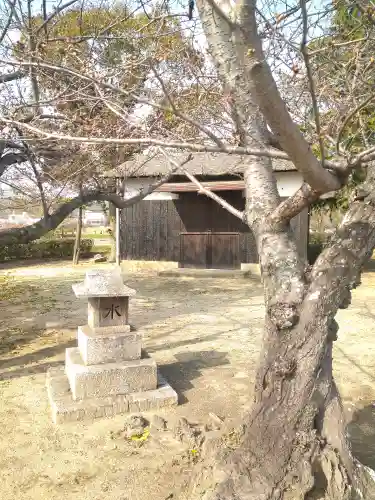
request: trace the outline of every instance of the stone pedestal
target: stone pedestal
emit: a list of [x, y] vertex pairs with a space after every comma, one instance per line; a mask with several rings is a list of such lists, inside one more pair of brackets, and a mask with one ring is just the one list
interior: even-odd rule
[[141, 358], [141, 350], [142, 336], [138, 333], [130, 332], [130, 326], [122, 327], [105, 327], [93, 329], [87, 325], [78, 328], [78, 348], [85, 365], [91, 365], [103, 363], [118, 362], [132, 360]]
[[129, 298], [135, 295], [135, 291], [124, 285], [118, 269], [111, 271], [89, 271], [84, 282], [73, 286], [76, 296], [88, 298], [88, 324], [78, 328], [78, 347], [66, 349], [65, 368], [50, 369], [47, 374], [47, 388], [54, 422], [59, 423], [71, 420], [100, 417], [135, 411], [156, 410], [162, 407], [177, 405], [177, 394], [158, 373], [155, 361], [147, 357], [142, 357], [141, 345], [142, 339], [139, 333], [131, 331], [129, 324]]

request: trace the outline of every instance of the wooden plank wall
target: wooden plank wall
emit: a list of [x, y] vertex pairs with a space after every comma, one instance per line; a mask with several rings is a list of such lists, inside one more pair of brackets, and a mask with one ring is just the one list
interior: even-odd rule
[[[122, 210], [121, 223], [121, 250], [123, 259], [144, 260], [151, 260], [180, 261], [180, 233], [200, 231], [235, 232], [241, 233], [240, 244], [241, 262], [254, 263], [258, 261], [254, 236], [248, 227], [212, 200], [204, 196], [193, 193], [181, 193], [179, 200], [167, 201], [144, 201]], [[292, 224], [298, 234], [297, 241], [302, 253], [306, 256], [308, 231], [308, 212], [305, 211], [296, 217]], [[241, 210], [245, 207], [241, 191], [221, 192], [220, 195], [237, 208]]]

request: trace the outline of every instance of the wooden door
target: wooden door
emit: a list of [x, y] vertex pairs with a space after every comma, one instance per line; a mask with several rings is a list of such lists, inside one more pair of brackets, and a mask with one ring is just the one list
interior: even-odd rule
[[208, 232], [191, 232], [187, 233], [181, 233], [180, 237], [181, 247], [179, 267], [188, 268], [234, 269], [239, 268], [241, 264], [240, 251], [240, 233], [218, 232], [214, 233]]
[[220, 232], [216, 232], [211, 234], [210, 242], [209, 243], [211, 247], [208, 252], [210, 256], [210, 267], [214, 269], [236, 269], [241, 267], [240, 250], [240, 233]]
[[208, 243], [209, 233], [194, 232], [180, 233], [180, 258], [179, 267], [188, 268], [207, 268], [209, 264], [209, 258], [208, 253], [209, 245]]

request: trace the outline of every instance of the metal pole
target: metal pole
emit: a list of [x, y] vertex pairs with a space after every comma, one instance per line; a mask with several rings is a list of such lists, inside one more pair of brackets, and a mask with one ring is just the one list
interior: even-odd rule
[[[120, 222], [121, 210], [117, 208], [116, 209], [116, 216], [115, 214], [116, 220], [116, 236], [115, 234], [116, 242], [115, 240], [116, 246], [116, 265], [120, 266], [121, 261], [120, 244]], [[116, 179], [116, 190], [118, 195], [120, 192], [119, 185], [119, 181], [120, 180]]]

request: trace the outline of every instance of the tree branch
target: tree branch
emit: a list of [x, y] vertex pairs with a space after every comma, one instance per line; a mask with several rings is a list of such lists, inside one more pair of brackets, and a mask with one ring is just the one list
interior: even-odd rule
[[325, 157], [325, 153], [324, 140], [322, 136], [320, 120], [320, 116], [318, 104], [316, 94], [315, 88], [315, 84], [310, 63], [309, 54], [307, 48], [308, 24], [306, 0], [300, 0], [301, 10], [302, 10], [303, 32], [302, 40], [301, 45], [301, 50], [305, 64], [308, 79], [311, 98], [313, 107], [315, 124], [320, 148], [322, 165], [324, 165]]
[[311, 205], [313, 202], [318, 200], [320, 196], [319, 192], [313, 190], [307, 183], [303, 183], [301, 187], [292, 196], [280, 203], [276, 210], [272, 213], [268, 220], [268, 222], [272, 224], [275, 223], [288, 222], [297, 215], [305, 208]]
[[[195, 152], [220, 152], [229, 154], [244, 155], [248, 155], [260, 157], [266, 157], [291, 161], [287, 154], [282, 151], [273, 149], [236, 146], [232, 146], [224, 144], [222, 147], [199, 144], [188, 142], [166, 141], [149, 137], [145, 138], [121, 138], [85, 137], [67, 135], [48, 132], [42, 129], [35, 127], [23, 122], [8, 119], [0, 116], [0, 121], [11, 125], [15, 125], [30, 131], [47, 139], [55, 139], [78, 143], [97, 144], [116, 144], [123, 145], [127, 144], [148, 145], [154, 145], [168, 148], [183, 149]], [[327, 161], [326, 166], [335, 170], [342, 170], [346, 167], [343, 162]], [[28, 139], [29, 143], [35, 139]]]
[[244, 0], [241, 7], [241, 25], [238, 29], [249, 51], [242, 53], [243, 64], [247, 66], [250, 79], [253, 86], [253, 90], [257, 97], [260, 108], [267, 122], [279, 141], [281, 146], [291, 159], [298, 170], [302, 173], [304, 180], [316, 190], [331, 191], [338, 189], [340, 185], [339, 181], [330, 173], [324, 169], [322, 165], [313, 154], [308, 143], [304, 138], [299, 128], [292, 119], [280, 94], [260, 44], [255, 15], [255, 0]]
[[[242, 212], [236, 209], [222, 198], [203, 186], [193, 175], [186, 170], [183, 170], [184, 174], [188, 177], [189, 180], [195, 184], [198, 188], [198, 194], [204, 194], [209, 197], [215, 201], [229, 212], [243, 221], [245, 216], [244, 212]], [[167, 161], [172, 165], [173, 165], [176, 170], [180, 168], [177, 163], [172, 159], [159, 147], [160, 152], [164, 155]]]
[[221, 206], [229, 212], [238, 218], [243, 222], [246, 214], [242, 211], [238, 210], [231, 205], [222, 198], [210, 190], [206, 188], [191, 174], [187, 170], [183, 170], [184, 173], [189, 179], [192, 182], [198, 187], [198, 194], [203, 194], [217, 202]]
[[23, 122], [8, 119], [0, 116], [0, 121], [11, 125], [15, 125], [30, 131], [47, 139], [56, 139], [79, 143], [96, 144], [120, 144], [118, 145], [131, 144], [154, 145], [167, 148], [186, 149], [195, 152], [222, 152], [230, 154], [243, 154], [261, 157], [266, 156], [271, 158], [288, 160], [289, 158], [287, 154], [281, 151], [269, 149], [261, 149], [223, 145], [222, 147], [196, 144], [188, 142], [166, 141], [158, 139], [148, 138], [126, 138], [122, 139], [116, 138], [88, 137], [73, 136], [48, 132], [42, 129], [35, 127]]
[[365, 150], [357, 155], [350, 161], [350, 165], [354, 168], [364, 163], [367, 163], [371, 161], [375, 158], [375, 146]]
[[5, 139], [1, 139], [0, 137], [0, 153], [2, 153], [6, 148], [13, 149], [23, 150], [23, 146], [20, 144], [11, 140]]
[[[306, 313], [311, 318], [316, 310], [328, 317], [334, 317], [338, 309], [343, 306], [342, 301], [344, 296], [346, 301], [350, 300], [350, 289], [358, 285], [361, 270], [365, 262], [371, 257], [375, 244], [375, 208], [374, 203], [372, 199], [368, 200], [355, 201], [349, 208], [336, 232], [331, 239], [330, 245], [320, 254], [312, 269], [311, 276], [311, 285], [308, 293], [305, 298], [306, 307], [310, 303]], [[315, 307], [311, 315], [311, 306]], [[375, 187], [372, 183], [372, 193]], [[348, 294], [344, 293], [346, 288]]]
[[9, 2], [10, 9], [10, 13], [9, 14], [8, 19], [0, 35], [0, 46], [3, 41], [7, 33], [11, 23], [14, 15], [15, 9], [16, 0], [13, 0], [13, 2]]
[[79, 0], [71, 0], [57, 7], [56, 6], [54, 12], [51, 13], [38, 28], [36, 32], [36, 35], [38, 35], [52, 19], [65, 9], [69, 7], [78, 1]]
[[159, 83], [166, 98], [174, 114], [182, 120], [187, 122], [191, 124], [199, 130], [200, 130], [210, 138], [213, 142], [217, 144], [218, 147], [223, 147], [223, 142], [213, 133], [206, 127], [195, 120], [191, 118], [182, 112], [177, 108], [170, 95], [161, 77], [154, 66], [152, 66], [152, 70]]
[[341, 137], [344, 131], [346, 126], [353, 117], [354, 115], [360, 111], [369, 103], [373, 100], [375, 99], [375, 94], [372, 94], [357, 106], [356, 105], [355, 109], [350, 112], [342, 124], [340, 128], [337, 136], [336, 145], [336, 151], [339, 152], [339, 149]]
[[368, 38], [367, 37], [363, 37], [358, 39], [357, 39], [339, 43], [333, 43], [319, 49], [309, 52], [308, 53], [309, 57], [315, 56], [316, 55], [329, 49], [347, 46], [368, 40]]
[[44, 218], [48, 215], [48, 206], [47, 201], [45, 195], [44, 187], [41, 178], [41, 176], [36, 166], [35, 158], [36, 159], [35, 155], [29, 146], [24, 140], [22, 132], [17, 126], [16, 130], [19, 135], [23, 148], [27, 154], [27, 158], [29, 162], [34, 173], [35, 179], [36, 184], [38, 188], [42, 205]]
[[[35, 127], [23, 122], [8, 119], [0, 115], [0, 121], [12, 125], [18, 126], [36, 134], [45, 137], [46, 139], [61, 140], [77, 143], [95, 144], [142, 145], [148, 146], [153, 145], [167, 148], [187, 150], [192, 152], [221, 153], [240, 155], [247, 155], [259, 157], [266, 157], [276, 159], [291, 161], [290, 157], [283, 151], [271, 148], [261, 148], [237, 146], [232, 146], [225, 144], [221, 147], [188, 142], [168, 141], [156, 139], [150, 137], [144, 138], [115, 138], [74, 136], [48, 132], [42, 129]], [[351, 163], [349, 166], [347, 161], [341, 161], [326, 160], [325, 164], [326, 168], [341, 174], [354, 167]], [[333, 191], [320, 188], [321, 193]], [[271, 140], [276, 143], [277, 139], [274, 136]], [[35, 140], [30, 138], [26, 141], [31, 142]]]
[[20, 243], [27, 243], [36, 239], [40, 238], [57, 227], [75, 210], [81, 206], [96, 201], [108, 201], [114, 204], [119, 209], [125, 208], [139, 202], [168, 180], [174, 173], [184, 165], [191, 160], [192, 155], [190, 153], [180, 164], [176, 164], [169, 172], [154, 183], [150, 184], [146, 189], [141, 189], [138, 194], [126, 200], [114, 193], [107, 193], [100, 190], [88, 191], [64, 203], [51, 214], [44, 217], [36, 223], [31, 225], [19, 228], [13, 228], [5, 230], [0, 230], [0, 245], [8, 245]]
[[6, 181], [2, 179], [0, 179], [0, 183], [6, 185], [10, 187], [15, 191], [19, 193], [27, 199], [28, 198], [39, 202], [39, 198], [28, 193], [21, 188], [8, 181]]
[[28, 160], [28, 157], [26, 153], [8, 153], [0, 157], [0, 177], [4, 174], [5, 170], [10, 166], [16, 163], [20, 163], [24, 162]]
[[[28, 46], [30, 54], [31, 61], [35, 61], [35, 47], [36, 49], [35, 37], [33, 33], [33, 19], [31, 6], [32, 0], [27, 0], [28, 14], [27, 26], [28, 40]], [[29, 68], [29, 74], [34, 102], [35, 109], [37, 114], [39, 113], [40, 103], [39, 105], [40, 98], [40, 94], [37, 76], [36, 74], [35, 67], [31, 66]]]
[[26, 76], [24, 72], [25, 71], [19, 70], [11, 73], [1, 74], [0, 75], [0, 84], [9, 82], [20, 79]]

